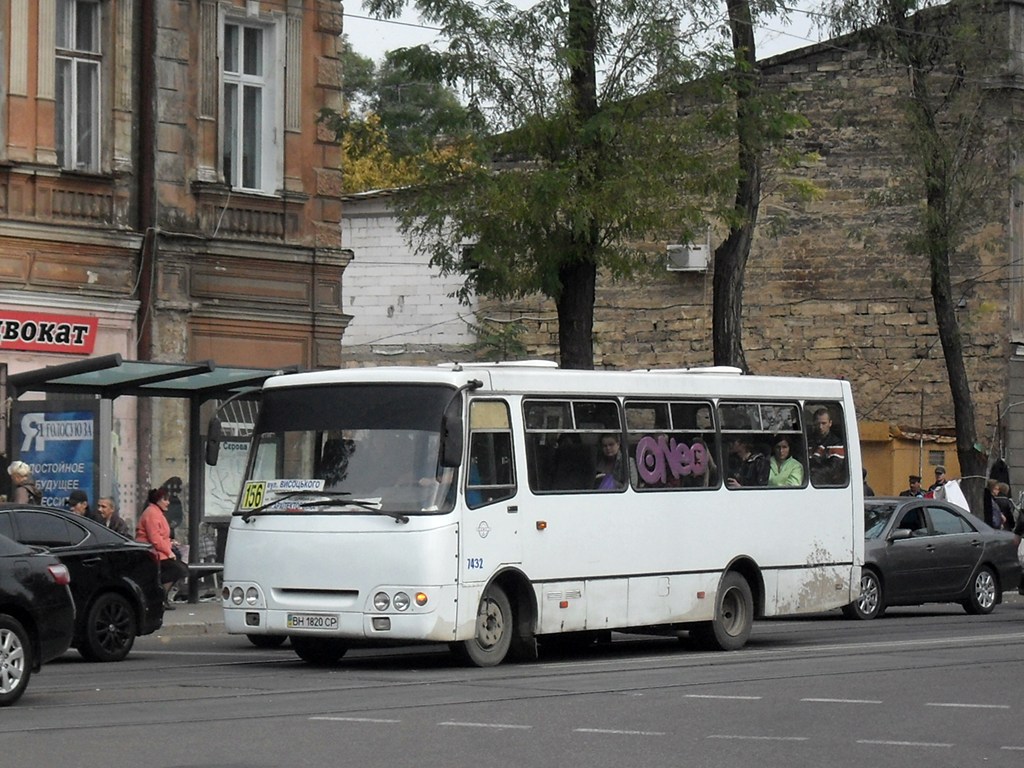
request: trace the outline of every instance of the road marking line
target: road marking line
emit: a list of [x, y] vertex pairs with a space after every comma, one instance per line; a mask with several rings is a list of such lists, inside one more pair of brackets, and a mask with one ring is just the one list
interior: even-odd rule
[[712, 734], [705, 737], [709, 739], [738, 740], [777, 741], [808, 741], [810, 737], [780, 736], [751, 736], [739, 735], [717, 734]]
[[654, 732], [630, 730], [599, 729], [587, 728], [575, 728], [573, 732], [584, 733], [606, 734], [615, 735], [629, 735], [652, 736], [662, 736], [667, 735], [663, 732]]
[[857, 744], [874, 745], [903, 746], [922, 747], [947, 748], [951, 748], [954, 744], [946, 743], [912, 742], [908, 741], [872, 740], [857, 740]]
[[402, 720], [394, 719], [385, 719], [358, 717], [324, 716], [315, 716], [308, 718], [311, 720], [320, 720], [329, 721], [348, 722], [371, 723], [400, 723]]
[[1010, 751], [1024, 751], [1024, 746], [1003, 746], [999, 749]]
[[697, 694], [686, 694], [683, 698], [708, 699], [743, 700], [762, 700], [761, 696], [729, 695]]
[[842, 699], [837, 698], [802, 698], [800, 702], [823, 703], [838, 703], [861, 704], [883, 704], [881, 700]]
[[534, 726], [528, 725], [490, 723], [459, 722], [442, 722], [438, 724], [444, 726], [467, 727], [502, 729], [521, 729], [523, 730], [530, 729]]
[[990, 709], [1010, 709], [1010, 705], [986, 704], [956, 703], [926, 703], [926, 706], [952, 708]]

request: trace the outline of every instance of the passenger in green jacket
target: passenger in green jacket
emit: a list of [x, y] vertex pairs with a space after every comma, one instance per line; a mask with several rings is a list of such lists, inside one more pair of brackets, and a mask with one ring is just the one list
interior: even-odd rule
[[790, 486], [798, 487], [803, 485], [804, 475], [804, 469], [800, 462], [791, 455], [791, 448], [790, 439], [784, 435], [778, 437], [773, 444], [769, 475], [768, 485], [772, 487]]

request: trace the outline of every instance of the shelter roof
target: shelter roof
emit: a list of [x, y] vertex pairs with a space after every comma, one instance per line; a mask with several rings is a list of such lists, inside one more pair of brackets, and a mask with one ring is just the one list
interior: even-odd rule
[[220, 367], [212, 361], [190, 362], [124, 361], [120, 354], [111, 354], [9, 375], [7, 383], [14, 396], [27, 392], [93, 394], [109, 400], [124, 395], [142, 397], [173, 397], [203, 401], [240, 394], [248, 390], [257, 390], [267, 378], [283, 373], [298, 371], [297, 365], [282, 369], [260, 368]]

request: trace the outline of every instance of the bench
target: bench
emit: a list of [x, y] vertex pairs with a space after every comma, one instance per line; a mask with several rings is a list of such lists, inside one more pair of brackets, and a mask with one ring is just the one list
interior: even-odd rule
[[219, 599], [219, 576], [224, 567], [222, 563], [205, 562], [187, 564], [189, 575], [189, 603], [199, 602], [199, 582], [204, 578], [209, 577], [213, 578], [214, 589], [217, 599]]

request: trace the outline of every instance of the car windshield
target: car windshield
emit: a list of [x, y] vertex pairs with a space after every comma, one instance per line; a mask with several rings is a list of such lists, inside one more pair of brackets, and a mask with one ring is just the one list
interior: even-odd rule
[[[372, 514], [376, 512], [425, 514], [449, 511], [454, 505], [455, 471], [440, 468], [438, 459], [443, 411], [454, 394], [453, 388], [434, 386], [386, 385], [338, 385], [319, 387], [269, 390], [265, 395], [255, 436], [254, 449], [240, 509], [272, 513], [281, 510], [327, 513]], [[247, 493], [256, 484], [265, 491], [257, 495]]]
[[879, 538], [882, 534], [886, 527], [888, 522], [896, 511], [896, 504], [884, 504], [872, 503], [865, 505], [865, 537], [869, 539]]

